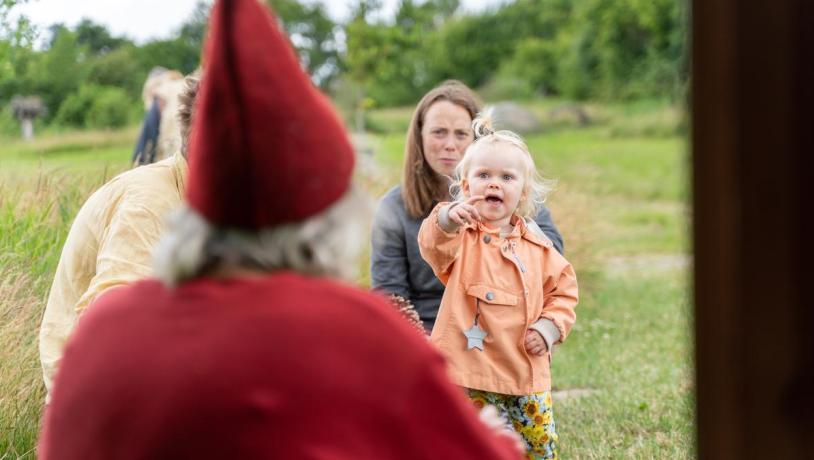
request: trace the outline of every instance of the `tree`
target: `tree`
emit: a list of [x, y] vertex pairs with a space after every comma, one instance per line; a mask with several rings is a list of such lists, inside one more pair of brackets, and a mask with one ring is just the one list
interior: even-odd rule
[[27, 0], [0, 0], [0, 92], [0, 98], [6, 99], [12, 95], [6, 91], [10, 88], [17, 86], [14, 82], [19, 78], [19, 66], [17, 60], [21, 55], [27, 56], [34, 39], [34, 29], [26, 17], [21, 15], [13, 24], [9, 19], [9, 12], [17, 5], [23, 3]]
[[76, 34], [63, 26], [52, 26], [54, 33], [50, 48], [39, 56], [28, 69], [28, 76], [33, 82], [36, 93], [42, 96], [49, 110], [49, 114], [56, 114], [59, 106], [68, 95], [77, 90], [85, 78], [87, 69], [80, 48], [77, 43]]
[[338, 26], [330, 18], [321, 3], [303, 4], [296, 0], [267, 0], [277, 14], [299, 55], [305, 69], [316, 83], [323, 88], [329, 87], [331, 83], [342, 70], [337, 43]]
[[124, 45], [130, 43], [127, 39], [112, 36], [105, 26], [95, 23], [89, 19], [82, 19], [75, 29], [77, 44], [85, 47], [88, 52], [92, 55], [103, 55]]
[[116, 87], [121, 88], [134, 99], [140, 94], [147, 70], [141, 67], [137, 57], [138, 51], [134, 45], [125, 45], [108, 52], [100, 56], [92, 58], [88, 63], [86, 82], [98, 85]]
[[413, 0], [402, 0], [396, 13], [393, 25], [382, 21], [374, 22], [369, 19], [381, 4], [377, 2], [360, 1], [354, 10], [354, 16], [346, 26], [347, 48], [345, 62], [351, 78], [363, 86], [367, 97], [380, 105], [388, 105], [412, 103], [438, 81], [431, 72], [433, 56], [428, 53], [429, 45], [437, 30], [458, 8], [458, 0], [432, 0], [420, 4]]
[[198, 68], [200, 61], [200, 56], [203, 45], [210, 7], [207, 2], [199, 1], [193, 13], [180, 28], [175, 38], [151, 41], [138, 48], [135, 54], [140, 63], [140, 67], [145, 70], [142, 77], [146, 76], [147, 72], [155, 66], [162, 66], [169, 69], [177, 70], [185, 74], [191, 73]]
[[582, 60], [593, 63], [591, 70], [592, 86], [591, 95], [608, 99], [617, 99], [646, 96], [671, 95], [680, 85], [679, 81], [685, 78], [686, 72], [681, 70], [685, 65], [684, 47], [686, 24], [685, 0], [592, 0], [581, 3], [574, 16], [574, 38], [580, 41], [579, 52], [583, 54]]

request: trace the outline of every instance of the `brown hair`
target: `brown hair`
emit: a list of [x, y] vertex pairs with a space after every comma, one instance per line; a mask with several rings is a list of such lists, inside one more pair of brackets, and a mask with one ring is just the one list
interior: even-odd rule
[[179, 95], [179, 104], [177, 116], [180, 123], [180, 131], [182, 143], [181, 151], [185, 158], [187, 155], [187, 150], [192, 123], [193, 114], [195, 102], [200, 84], [200, 72], [196, 71], [185, 78], [185, 86], [183, 90]]
[[413, 218], [422, 218], [430, 213], [434, 200], [438, 198], [439, 192], [446, 183], [442, 177], [432, 170], [425, 158], [422, 137], [422, 130], [426, 113], [432, 104], [438, 101], [445, 100], [464, 108], [473, 120], [481, 109], [482, 103], [472, 90], [463, 83], [456, 80], [448, 80], [426, 93], [416, 107], [407, 134], [405, 149], [402, 185], [402, 196], [408, 215]]

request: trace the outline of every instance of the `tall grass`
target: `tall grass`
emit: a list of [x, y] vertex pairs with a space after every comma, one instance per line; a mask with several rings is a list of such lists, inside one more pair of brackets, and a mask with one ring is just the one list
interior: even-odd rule
[[32, 143], [15, 141], [5, 142], [0, 150], [0, 459], [33, 458], [45, 392], [39, 360], [37, 338], [40, 321], [63, 243], [74, 217], [80, 206], [88, 196], [111, 176], [125, 167], [132, 129], [120, 132], [72, 133], [40, 139]]
[[3, 198], [0, 204], [0, 323], [3, 329], [0, 335], [0, 394], [0, 433], [0, 452], [11, 458], [30, 455], [35, 442], [44, 391], [41, 379], [36, 343], [38, 326], [50, 278], [75, 205], [70, 204], [77, 198], [74, 193], [58, 194], [46, 177], [39, 177], [31, 190], [0, 187], [0, 194]]

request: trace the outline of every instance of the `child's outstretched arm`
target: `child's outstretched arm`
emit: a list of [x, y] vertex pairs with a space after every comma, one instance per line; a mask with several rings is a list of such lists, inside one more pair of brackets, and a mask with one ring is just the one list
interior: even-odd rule
[[442, 283], [446, 284], [452, 264], [457, 256], [461, 243], [460, 227], [481, 218], [471, 204], [482, 197], [472, 197], [465, 202], [447, 203], [439, 203], [422, 223], [418, 235], [419, 249], [423, 259], [429, 264], [435, 274]]

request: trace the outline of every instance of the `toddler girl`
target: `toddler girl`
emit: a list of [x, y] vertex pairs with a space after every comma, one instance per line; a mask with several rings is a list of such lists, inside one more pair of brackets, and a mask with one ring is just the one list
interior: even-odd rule
[[439, 203], [421, 226], [418, 237], [421, 254], [446, 287], [431, 339], [447, 357], [451, 379], [465, 388], [479, 409], [486, 404], [494, 404], [524, 440], [529, 459], [557, 458], [555, 425], [552, 415], [550, 365], [552, 347], [563, 341], [574, 323], [578, 293], [576, 277], [571, 265], [553, 248], [552, 243], [531, 220], [547, 191], [537, 173], [527, 146], [520, 137], [509, 131], [492, 132], [489, 112], [473, 121], [476, 137], [457, 167], [453, 203]]

